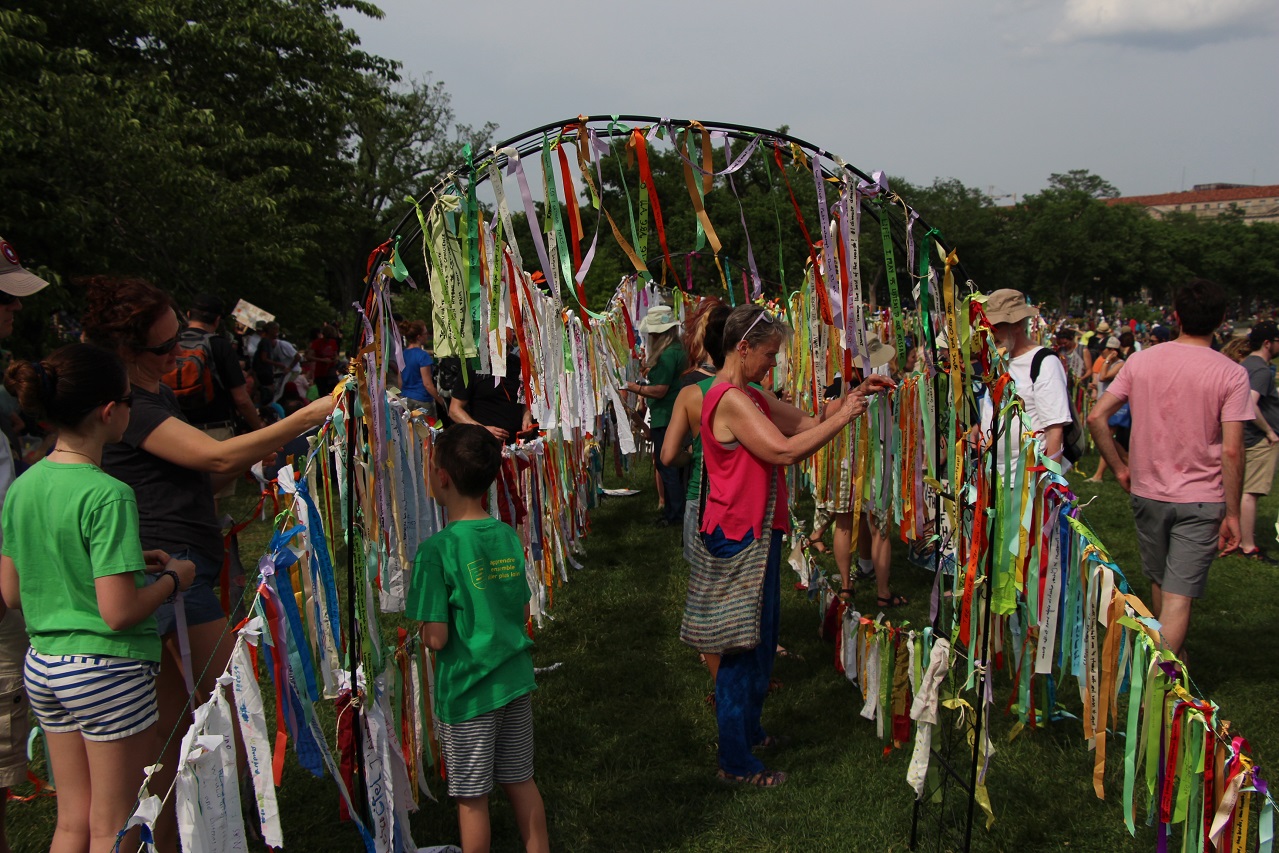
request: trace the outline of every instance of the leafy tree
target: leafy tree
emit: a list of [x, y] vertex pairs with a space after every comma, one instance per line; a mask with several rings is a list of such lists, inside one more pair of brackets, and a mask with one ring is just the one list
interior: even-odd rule
[[[182, 297], [201, 291], [249, 298], [295, 327], [312, 324], [350, 301], [363, 274], [362, 259], [382, 238], [389, 207], [398, 204], [397, 192], [414, 192], [455, 156], [463, 140], [482, 144], [492, 129], [459, 128], [448, 138], [453, 115], [441, 84], [396, 85], [395, 63], [364, 53], [336, 13], [344, 8], [379, 17], [378, 8], [361, 0], [187, 0], [161, 4], [138, 0], [29, 0], [21, 10], [0, 10], [0, 85], [6, 93], [9, 118], [0, 129], [0, 188], [6, 199], [5, 233], [30, 260], [62, 272], [65, 279], [100, 272], [144, 275]], [[39, 298], [70, 307], [79, 301], [72, 287]]]
[[1006, 270], [1020, 281], [1019, 287], [1038, 301], [1056, 305], [1062, 312], [1079, 307], [1084, 299], [1103, 294], [1128, 298], [1134, 296], [1145, 281], [1141, 263], [1142, 232], [1145, 210], [1128, 205], [1109, 205], [1101, 199], [1116, 191], [1101, 177], [1078, 171], [1051, 176], [1049, 189], [1025, 197], [1021, 203], [1010, 211], [1001, 251]]
[[1077, 169], [1062, 173], [1053, 173], [1049, 178], [1049, 189], [1084, 194], [1093, 198], [1117, 198], [1121, 195], [1118, 189], [1108, 181], [1086, 170]]

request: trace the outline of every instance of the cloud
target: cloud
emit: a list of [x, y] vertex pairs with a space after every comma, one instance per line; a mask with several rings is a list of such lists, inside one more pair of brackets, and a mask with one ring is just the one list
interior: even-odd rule
[[1167, 50], [1186, 50], [1204, 45], [1264, 35], [1274, 31], [1278, 16], [1273, 0], [1066, 0], [1061, 21], [1051, 40], [1058, 43], [1101, 41]]

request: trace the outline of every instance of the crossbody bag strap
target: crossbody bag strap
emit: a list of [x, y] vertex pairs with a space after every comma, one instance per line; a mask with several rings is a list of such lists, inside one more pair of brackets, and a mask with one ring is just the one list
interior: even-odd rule
[[706, 505], [709, 486], [708, 470], [705, 458], [705, 451], [703, 447], [703, 452], [701, 456], [700, 488], [697, 524], [698, 535], [700, 535], [702, 521]]

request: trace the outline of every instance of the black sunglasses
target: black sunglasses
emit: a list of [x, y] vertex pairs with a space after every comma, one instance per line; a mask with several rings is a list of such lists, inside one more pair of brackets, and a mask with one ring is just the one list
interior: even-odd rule
[[176, 336], [160, 344], [152, 346], [147, 346], [137, 347], [138, 351], [149, 353], [159, 356], [166, 355], [173, 351], [176, 347], [178, 343], [178, 337]]
[[115, 402], [122, 405], [132, 408], [134, 396], [132, 392], [128, 392], [122, 397], [116, 400]]
[[20, 297], [10, 293], [2, 291], [0, 291], [0, 306], [6, 306], [18, 301]]

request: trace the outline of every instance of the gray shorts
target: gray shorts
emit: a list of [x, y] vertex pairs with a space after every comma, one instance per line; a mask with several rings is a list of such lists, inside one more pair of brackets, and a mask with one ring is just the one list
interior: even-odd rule
[[1132, 495], [1130, 499], [1141, 557], [1143, 574], [1165, 592], [1192, 598], [1200, 598], [1204, 592], [1209, 567], [1216, 556], [1220, 526], [1225, 514], [1225, 502], [1187, 503], [1164, 502]]
[[450, 724], [440, 721], [439, 734], [447, 775], [448, 795], [457, 798], [471, 798], [488, 796], [494, 784], [514, 784], [532, 779], [534, 750], [531, 694], [524, 694], [501, 707], [461, 723]]

